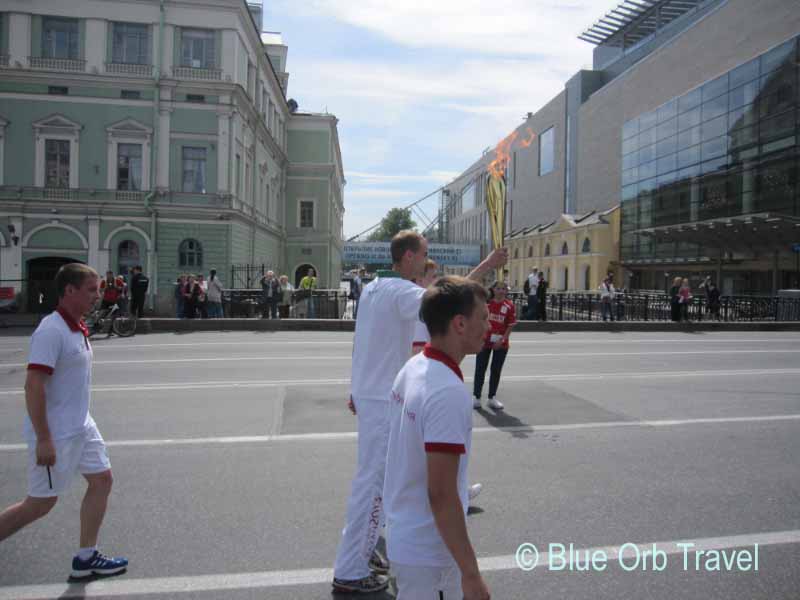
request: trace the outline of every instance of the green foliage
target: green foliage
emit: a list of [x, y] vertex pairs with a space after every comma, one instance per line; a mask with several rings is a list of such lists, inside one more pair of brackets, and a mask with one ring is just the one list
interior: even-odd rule
[[389, 241], [400, 231], [408, 229], [415, 229], [417, 224], [411, 217], [411, 209], [392, 208], [382, 220], [379, 226], [368, 237], [368, 241]]

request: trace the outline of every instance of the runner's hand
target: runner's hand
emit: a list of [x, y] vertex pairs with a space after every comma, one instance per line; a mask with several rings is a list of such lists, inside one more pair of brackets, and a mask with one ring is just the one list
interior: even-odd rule
[[37, 465], [44, 466], [51, 466], [55, 465], [56, 459], [56, 452], [52, 440], [42, 440], [37, 441], [36, 448]]
[[479, 574], [472, 577], [468, 577], [462, 578], [462, 588], [464, 600], [490, 600], [491, 597], [488, 588], [480, 575]]
[[347, 405], [348, 409], [350, 410], [353, 415], [356, 415], [357, 413], [355, 405], [353, 401], [352, 395], [350, 395], [349, 398]]
[[508, 248], [499, 248], [494, 250], [493, 250], [491, 254], [486, 258], [486, 262], [490, 268], [495, 269], [503, 266], [507, 263], [508, 259]]

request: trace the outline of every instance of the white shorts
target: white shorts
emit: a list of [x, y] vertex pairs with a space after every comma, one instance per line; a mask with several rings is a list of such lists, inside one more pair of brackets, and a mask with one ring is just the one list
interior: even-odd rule
[[111, 464], [109, 460], [105, 443], [97, 427], [93, 425], [82, 434], [73, 437], [55, 441], [56, 461], [49, 469], [49, 478], [47, 467], [36, 464], [36, 442], [28, 442], [28, 495], [32, 497], [55, 497], [60, 495], [66, 490], [76, 474], [93, 474], [110, 470]]
[[391, 568], [396, 578], [398, 591], [397, 600], [463, 600], [463, 594], [461, 583], [461, 573], [457, 566], [445, 567], [434, 567], [405, 565], [392, 561]]

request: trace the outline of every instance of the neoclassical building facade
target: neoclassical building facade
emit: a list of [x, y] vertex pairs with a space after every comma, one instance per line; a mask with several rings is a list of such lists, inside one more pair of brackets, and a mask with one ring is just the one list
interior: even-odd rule
[[250, 7], [242, 0], [77, 0], [67, 3], [48, 0], [5, 3], [0, 9], [0, 287], [13, 287], [27, 309], [40, 309], [47, 282], [63, 262], [84, 261], [100, 271], [124, 272], [140, 263], [152, 280], [149, 304], [165, 313], [171, 301], [174, 280], [182, 272], [206, 273], [216, 267], [226, 286], [236, 285], [233, 265], [261, 265], [294, 276], [314, 266], [324, 286], [338, 286], [341, 264], [344, 177], [335, 116], [304, 113], [288, 97], [287, 48], [275, 34], [262, 34], [260, 6]]

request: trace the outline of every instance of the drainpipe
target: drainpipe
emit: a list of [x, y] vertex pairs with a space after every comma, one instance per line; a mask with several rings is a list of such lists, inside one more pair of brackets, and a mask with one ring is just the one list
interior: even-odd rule
[[144, 207], [150, 217], [150, 238], [152, 246], [151, 257], [151, 271], [150, 275], [151, 283], [149, 298], [150, 310], [154, 309], [156, 304], [158, 284], [158, 267], [157, 212], [150, 204], [156, 194], [156, 172], [158, 164], [160, 105], [160, 83], [163, 60], [163, 51], [165, 16], [165, 0], [160, 0], [160, 11], [158, 39], [158, 49], [156, 60], [153, 123], [153, 139], [151, 153], [150, 184], [150, 192], [145, 196]]

